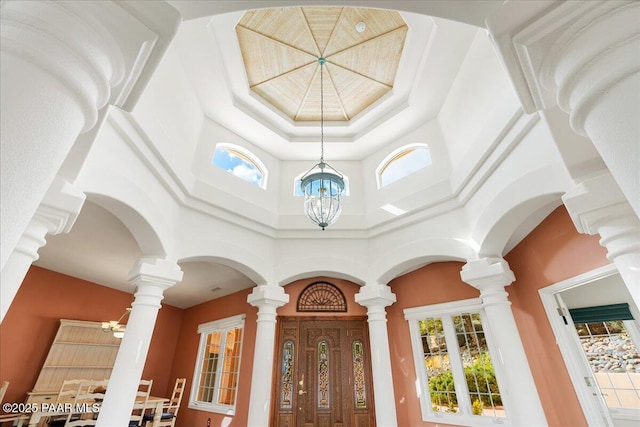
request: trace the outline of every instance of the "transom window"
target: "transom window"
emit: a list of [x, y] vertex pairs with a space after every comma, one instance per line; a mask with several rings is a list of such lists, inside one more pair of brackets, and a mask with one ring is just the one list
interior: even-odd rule
[[259, 188], [266, 189], [267, 175], [267, 170], [263, 163], [254, 155], [244, 148], [235, 145], [224, 143], [219, 143], [216, 147], [212, 161], [213, 165], [228, 172], [237, 177]]
[[394, 151], [381, 162], [376, 170], [378, 189], [386, 186], [420, 170], [430, 165], [431, 161], [430, 153], [426, 144], [411, 144]]
[[483, 325], [487, 322], [479, 299], [472, 300], [407, 309], [404, 312], [410, 328], [416, 372], [420, 388], [420, 395], [423, 420], [441, 423], [448, 423], [462, 425], [474, 425], [507, 424], [507, 419], [490, 350], [490, 337]]
[[189, 404], [189, 408], [226, 414], [235, 414], [235, 408], [240, 367], [244, 320], [244, 315], [237, 316], [200, 325], [197, 330], [200, 335], [200, 341]]

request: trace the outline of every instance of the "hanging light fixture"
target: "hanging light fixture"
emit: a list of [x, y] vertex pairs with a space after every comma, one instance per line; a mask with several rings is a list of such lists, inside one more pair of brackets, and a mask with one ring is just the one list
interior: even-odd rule
[[323, 69], [326, 62], [326, 58], [320, 57], [317, 62], [320, 66], [320, 103], [321, 113], [320, 117], [321, 131], [321, 150], [320, 161], [301, 177], [301, 187], [305, 194], [304, 208], [306, 215], [323, 230], [337, 220], [342, 210], [341, 197], [345, 187], [343, 175], [324, 161], [324, 106]]
[[126, 316], [131, 312], [132, 308], [126, 308], [125, 312], [122, 314], [118, 320], [112, 320], [108, 322], [102, 322], [102, 330], [105, 332], [113, 332], [114, 337], [121, 339], [124, 335], [126, 329], [126, 325], [119, 324], [124, 318]]

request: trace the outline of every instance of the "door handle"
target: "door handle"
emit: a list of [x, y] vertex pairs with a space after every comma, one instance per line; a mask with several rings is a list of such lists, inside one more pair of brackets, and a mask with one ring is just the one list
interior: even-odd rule
[[298, 394], [301, 395], [306, 394], [307, 392], [303, 390], [304, 386], [304, 372], [301, 377], [301, 380], [298, 382], [299, 386]]

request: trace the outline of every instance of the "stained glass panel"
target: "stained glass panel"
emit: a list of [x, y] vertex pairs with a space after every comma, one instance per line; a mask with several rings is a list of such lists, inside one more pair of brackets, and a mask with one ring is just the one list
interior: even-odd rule
[[282, 368], [281, 373], [282, 377], [281, 407], [281, 408], [288, 409], [292, 408], [293, 393], [294, 385], [293, 387], [294, 353], [294, 343], [288, 339], [284, 344], [283, 351]]
[[330, 396], [329, 391], [330, 386], [329, 381], [329, 356], [328, 343], [324, 340], [319, 342], [318, 347], [318, 408], [326, 409], [330, 407]]
[[316, 282], [307, 286], [301, 293], [298, 299], [297, 308], [297, 312], [347, 312], [347, 307], [346, 300], [341, 290], [331, 283], [323, 282]]
[[364, 363], [364, 354], [363, 343], [359, 340], [355, 340], [352, 345], [353, 374], [354, 376], [354, 390], [355, 404], [356, 408], [366, 408], [366, 391], [365, 386]]

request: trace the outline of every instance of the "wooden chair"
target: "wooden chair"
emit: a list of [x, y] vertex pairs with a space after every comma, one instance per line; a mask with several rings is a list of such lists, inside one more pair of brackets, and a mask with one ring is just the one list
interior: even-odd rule
[[[186, 378], [177, 378], [174, 387], [170, 400], [170, 401], [163, 405], [163, 411], [161, 415], [160, 422], [154, 425], [160, 427], [165, 427], [167, 426], [174, 427], [186, 383]], [[146, 414], [144, 418], [147, 427], [153, 425], [153, 420], [155, 413]]]
[[[69, 403], [73, 403], [75, 400], [77, 395], [89, 390], [88, 389], [92, 380], [80, 379], [74, 379], [70, 380], [64, 380], [56, 397], [55, 405]], [[46, 420], [46, 424], [50, 427], [61, 427], [65, 425], [67, 421], [67, 415], [59, 415], [51, 417]]]
[[17, 414], [0, 415], [0, 427], [6, 422], [11, 422], [10, 426], [20, 427], [25, 426], [28, 424], [31, 414], [23, 413]]
[[130, 420], [129, 427], [141, 426], [143, 423], [145, 415], [145, 411], [150, 408], [148, 408], [148, 399], [150, 395], [153, 382], [153, 380], [141, 380], [138, 390], [136, 394], [136, 398]]
[[[18, 413], [12, 414], [0, 415], [0, 426], [6, 422], [12, 422], [12, 426], [22, 426], [26, 424], [30, 418], [30, 414], [24, 413]], [[2, 403], [7, 390], [10, 383], [5, 380], [0, 388], [0, 403]]]
[[65, 427], [76, 427], [95, 426], [97, 422], [97, 412], [90, 410], [94, 404], [102, 402], [105, 396], [106, 388], [108, 385], [108, 380], [92, 381], [83, 381], [79, 387], [78, 392], [73, 400], [72, 410], [67, 416]]
[[4, 398], [4, 396], [8, 388], [9, 384], [9, 382], [5, 380], [0, 388], [0, 403], [2, 403]]

